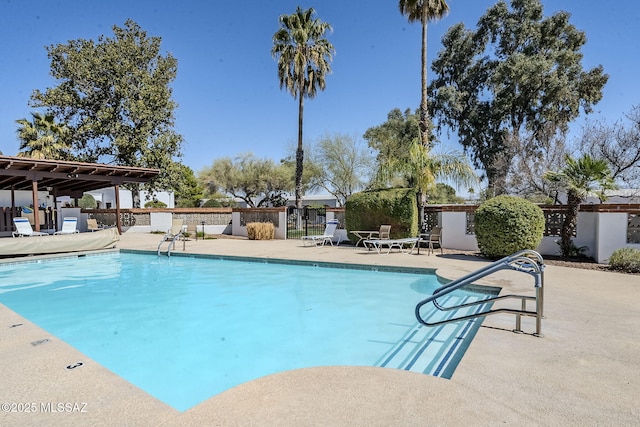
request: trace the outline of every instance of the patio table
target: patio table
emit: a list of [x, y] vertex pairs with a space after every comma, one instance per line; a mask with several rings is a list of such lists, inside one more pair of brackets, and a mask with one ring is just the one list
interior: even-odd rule
[[[366, 240], [370, 240], [374, 234], [378, 234], [380, 232], [377, 230], [357, 230], [355, 231], [351, 231], [349, 232], [355, 235], [355, 236], [359, 238], [359, 239], [355, 245], [356, 249], [360, 243]], [[363, 245], [369, 249], [364, 242]]]

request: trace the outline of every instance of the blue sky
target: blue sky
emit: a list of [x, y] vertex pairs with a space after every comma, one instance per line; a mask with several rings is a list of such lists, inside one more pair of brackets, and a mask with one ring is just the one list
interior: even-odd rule
[[[293, 13], [298, 5], [304, 8], [314, 7], [319, 18], [331, 24], [335, 30], [328, 37], [337, 49], [325, 91], [305, 103], [305, 141], [314, 142], [324, 134], [349, 134], [360, 138], [367, 129], [382, 124], [391, 108], [415, 109], [420, 103], [420, 25], [410, 23], [399, 13], [397, 0], [346, 1], [342, 0], [216, 1], [115, 0], [102, 2], [89, 2], [85, 0], [0, 0], [0, 151], [5, 155], [16, 155], [19, 146], [15, 120], [30, 117], [29, 98], [33, 90], [55, 86], [44, 46], [80, 38], [96, 40], [102, 34], [112, 38], [112, 25], [122, 26], [127, 18], [133, 19], [151, 36], [161, 36], [163, 53], [169, 52], [178, 59], [178, 75], [172, 86], [174, 99], [180, 105], [176, 111], [176, 129], [185, 139], [183, 162], [197, 172], [218, 158], [251, 152], [262, 158], [282, 159], [297, 140], [297, 103], [291, 95], [279, 88], [275, 60], [271, 57], [272, 35], [278, 28], [278, 15]], [[640, 102], [637, 78], [639, 68], [640, 10], [635, 1], [623, 0], [606, 4], [596, 0], [547, 0], [543, 2], [546, 16], [563, 9], [572, 14], [571, 23], [588, 34], [582, 66], [588, 69], [601, 63], [610, 77], [602, 99], [591, 116], [612, 122], [621, 118]], [[441, 48], [440, 37], [452, 25], [461, 21], [474, 30], [477, 20], [495, 0], [449, 0], [450, 14], [440, 21], [429, 25], [429, 62]], [[461, 149], [454, 136], [441, 144], [441, 149]], [[582, 117], [573, 127], [578, 130]]]

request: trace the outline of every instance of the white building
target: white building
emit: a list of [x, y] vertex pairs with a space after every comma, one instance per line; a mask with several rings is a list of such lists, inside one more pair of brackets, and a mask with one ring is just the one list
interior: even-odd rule
[[[109, 208], [115, 208], [115, 187], [109, 187], [107, 188], [101, 189], [84, 193], [92, 195], [98, 204], [98, 208], [108, 209]], [[140, 207], [144, 207], [145, 203], [152, 200], [157, 200], [166, 204], [168, 208], [175, 208], [175, 202], [174, 193], [164, 191], [150, 193], [141, 189], [140, 194]], [[119, 193], [120, 208], [126, 209], [134, 207], [133, 195], [131, 191], [126, 189], [120, 188]]]

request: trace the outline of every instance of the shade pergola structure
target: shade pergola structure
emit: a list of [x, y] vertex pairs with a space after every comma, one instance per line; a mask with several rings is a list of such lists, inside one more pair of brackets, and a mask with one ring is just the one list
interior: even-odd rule
[[[40, 230], [40, 223], [38, 211], [38, 189], [45, 189], [55, 196], [69, 196], [73, 198], [79, 198], [86, 192], [112, 186], [115, 186], [116, 212], [118, 230], [121, 234], [120, 213], [119, 186], [128, 183], [146, 183], [159, 175], [160, 171], [156, 169], [88, 163], [55, 160], [37, 159], [7, 156], [0, 156], [0, 190], [31, 190], [33, 194], [34, 218], [36, 230]], [[12, 207], [14, 207], [14, 196], [12, 191]]]

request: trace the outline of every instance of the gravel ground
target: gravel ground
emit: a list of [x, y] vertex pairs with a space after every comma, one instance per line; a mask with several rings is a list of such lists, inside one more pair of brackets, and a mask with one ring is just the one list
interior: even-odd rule
[[[546, 255], [543, 256], [545, 264], [565, 267], [604, 271], [610, 271], [609, 265], [604, 264], [598, 264], [593, 259], [587, 258], [576, 258], [562, 259], [558, 256]], [[469, 251], [464, 251], [444, 249], [444, 254], [473, 256], [482, 257], [482, 256], [479, 252]]]
[[[612, 271], [607, 264], [597, 264], [593, 259], [587, 258], [582, 258], [562, 259], [558, 256], [546, 255], [544, 257], [545, 264], [565, 267], [586, 269], [590, 270], [607, 271]], [[446, 248], [442, 251], [448, 255], [460, 255], [482, 257], [480, 253], [476, 251], [465, 251], [446, 249]], [[246, 239], [246, 237], [242, 237], [225, 235], [208, 235], [207, 238], [234, 239]]]

